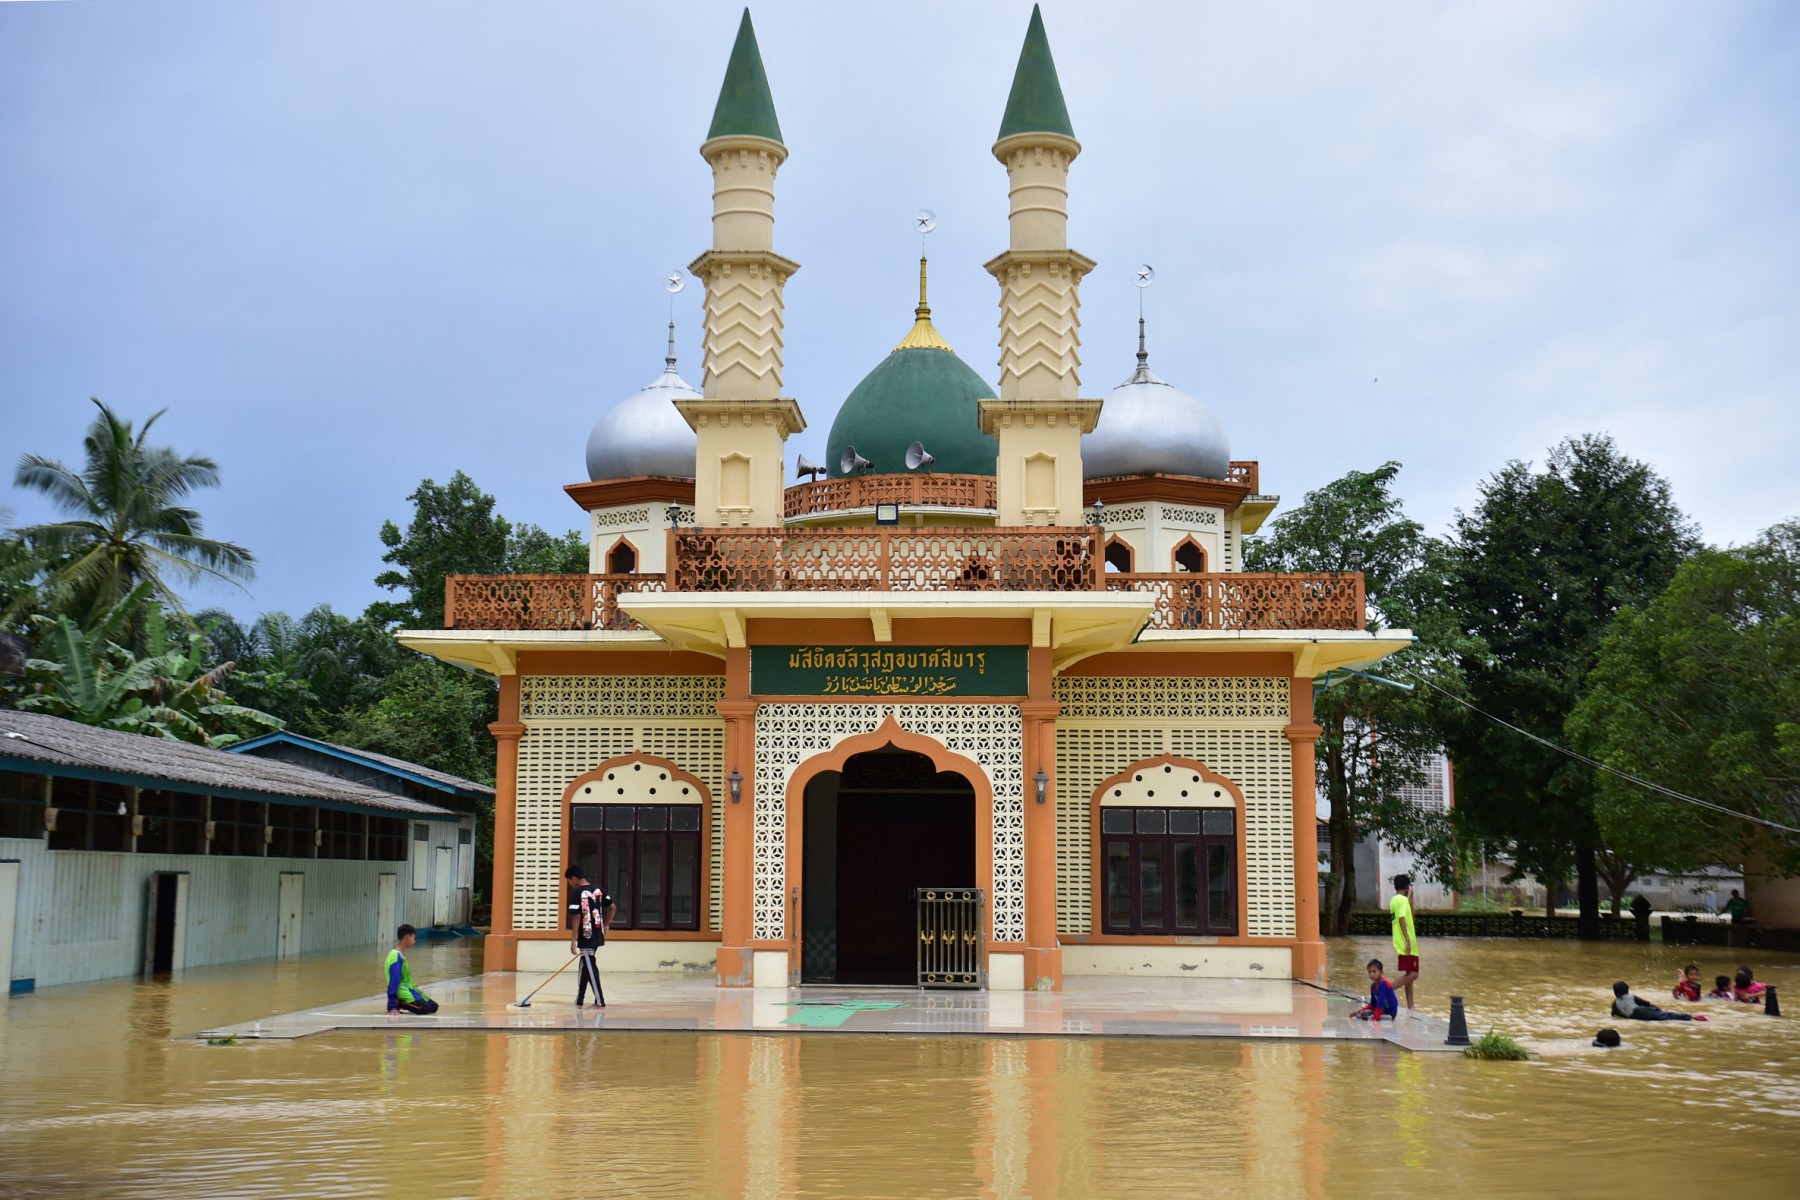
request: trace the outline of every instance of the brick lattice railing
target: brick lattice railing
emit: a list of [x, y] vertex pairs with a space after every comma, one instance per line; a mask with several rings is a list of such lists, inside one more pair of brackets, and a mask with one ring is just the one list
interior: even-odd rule
[[675, 570], [670, 574], [452, 576], [446, 583], [446, 628], [530, 630], [641, 629], [620, 607], [619, 598], [634, 592], [935, 591], [1136, 591], [1155, 597], [1150, 628], [1180, 630], [1363, 630], [1364, 586], [1362, 575], [1222, 573], [1136, 574], [1098, 573], [1093, 552], [1094, 531], [1082, 528], [950, 530], [867, 528], [800, 531], [738, 530], [682, 530], [673, 535]]
[[784, 516], [791, 519], [816, 514], [873, 508], [880, 504], [896, 504], [911, 508], [953, 508], [990, 511], [997, 509], [996, 484], [992, 476], [929, 473], [865, 475], [819, 480], [789, 486], [784, 493]]
[[1150, 626], [1157, 629], [1243, 630], [1311, 629], [1360, 630], [1365, 626], [1364, 578], [1360, 573], [1328, 574], [1233, 573], [1124, 574], [1111, 572], [1103, 576], [1106, 590], [1146, 592], [1157, 598]]
[[618, 597], [629, 592], [662, 592], [667, 582], [663, 576], [627, 574], [593, 575], [575, 574], [568, 575], [452, 576], [446, 579], [446, 628], [459, 629], [539, 630], [632, 629], [642, 628], [618, 607]]

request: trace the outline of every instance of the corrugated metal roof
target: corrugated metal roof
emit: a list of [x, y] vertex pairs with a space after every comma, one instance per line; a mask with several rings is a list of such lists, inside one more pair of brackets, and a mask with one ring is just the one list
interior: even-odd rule
[[295, 745], [317, 747], [326, 751], [384, 766], [402, 774], [417, 776], [450, 789], [487, 797], [494, 796], [494, 789], [490, 786], [429, 768], [415, 763], [367, 750], [335, 743], [284, 730], [258, 736], [233, 745], [228, 752], [242, 754], [251, 753], [260, 746], [282, 741]]
[[125, 778], [134, 786], [171, 788], [182, 791], [225, 793], [253, 793], [291, 802], [332, 805], [436, 817], [458, 817], [456, 812], [281, 761], [226, 752], [179, 741], [90, 726], [41, 714], [0, 710], [0, 765], [11, 759], [35, 764], [46, 774], [101, 772]]

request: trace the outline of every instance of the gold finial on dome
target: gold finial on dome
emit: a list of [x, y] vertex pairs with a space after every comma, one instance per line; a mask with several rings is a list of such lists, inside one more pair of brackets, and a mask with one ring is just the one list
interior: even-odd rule
[[906, 337], [893, 348], [897, 350], [919, 348], [934, 349], [953, 352], [951, 348], [936, 330], [930, 319], [930, 309], [927, 302], [927, 258], [922, 255], [920, 261], [920, 290], [919, 303], [915, 311], [915, 324]]

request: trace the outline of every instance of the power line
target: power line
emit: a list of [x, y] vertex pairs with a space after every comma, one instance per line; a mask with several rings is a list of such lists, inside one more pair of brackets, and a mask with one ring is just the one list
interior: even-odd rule
[[1683, 793], [1618, 769], [1549, 740], [1485, 711], [1467, 700], [1452, 693], [1412, 670], [1400, 667], [1399, 672], [1410, 676], [1439, 694], [1495, 723], [1559, 753], [1663, 796], [1785, 833], [1800, 835], [1799, 828], [1731, 809], [1722, 805]]

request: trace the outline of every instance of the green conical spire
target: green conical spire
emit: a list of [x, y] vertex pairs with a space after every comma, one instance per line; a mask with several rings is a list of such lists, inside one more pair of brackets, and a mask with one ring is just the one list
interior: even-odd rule
[[1039, 8], [1035, 4], [998, 136], [1002, 139], [1017, 134], [1031, 132], [1049, 132], [1073, 138], [1074, 134], [1068, 114]]
[[748, 8], [745, 8], [708, 133], [708, 140], [724, 136], [743, 135], [762, 137], [782, 144], [782, 136]]

